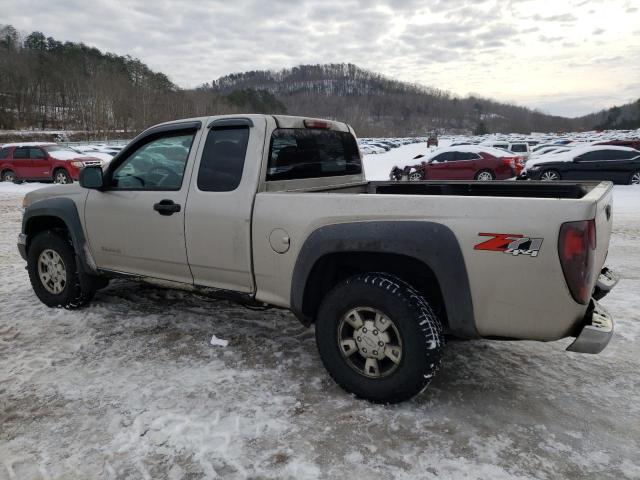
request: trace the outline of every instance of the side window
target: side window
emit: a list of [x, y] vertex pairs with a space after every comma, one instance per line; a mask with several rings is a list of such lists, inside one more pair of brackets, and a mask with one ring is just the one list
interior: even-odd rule
[[25, 147], [19, 147], [14, 150], [13, 158], [16, 159], [29, 159], [29, 149]]
[[475, 160], [479, 158], [478, 155], [472, 152], [457, 152], [456, 159], [457, 160]]
[[44, 152], [39, 148], [33, 148], [33, 147], [29, 149], [30, 153], [30, 158], [35, 159], [42, 159], [46, 158], [46, 156]]
[[583, 154], [579, 156], [579, 160], [582, 161], [592, 161], [600, 159], [603, 155], [603, 151], [596, 151], [592, 152], [588, 152]]
[[433, 161], [441, 163], [441, 162], [454, 161], [458, 152], [445, 152], [440, 154], [433, 158]]
[[1, 149], [0, 150], [0, 159], [6, 159], [8, 156], [9, 152], [9, 148], [3, 148]]
[[157, 137], [141, 146], [125, 159], [112, 173], [110, 187], [114, 189], [131, 190], [179, 190], [182, 184], [185, 168], [195, 133], [185, 134], [181, 132]]
[[220, 192], [234, 191], [240, 183], [242, 177], [249, 135], [249, 127], [228, 127], [226, 128], [213, 128], [209, 131], [203, 151], [198, 174], [197, 183], [199, 189], [203, 191]]
[[637, 154], [637, 153], [630, 151], [625, 151], [617, 150], [615, 151], [609, 151], [608, 159], [613, 160], [624, 160], [632, 158], [638, 155]]

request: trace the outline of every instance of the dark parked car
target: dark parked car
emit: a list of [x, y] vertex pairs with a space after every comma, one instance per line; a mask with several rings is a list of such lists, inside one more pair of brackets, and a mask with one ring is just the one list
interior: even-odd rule
[[577, 148], [565, 153], [561, 153], [543, 161], [539, 161], [527, 166], [526, 175], [528, 179], [549, 181], [560, 180], [607, 180], [620, 184], [631, 184], [640, 185], [640, 151], [625, 147], [590, 146], [592, 147]]
[[613, 140], [594, 143], [594, 145], [604, 145], [619, 146], [628, 147], [636, 150], [640, 150], [640, 139], [636, 139], [622, 140]]

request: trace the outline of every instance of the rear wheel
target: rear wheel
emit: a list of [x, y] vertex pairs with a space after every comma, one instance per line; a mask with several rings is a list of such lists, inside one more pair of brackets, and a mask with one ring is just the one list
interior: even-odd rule
[[14, 172], [10, 170], [7, 170], [2, 173], [2, 181], [8, 182], [12, 182], [15, 181], [15, 174]]
[[321, 304], [316, 323], [316, 341], [323, 364], [333, 379], [345, 390], [361, 398], [378, 403], [397, 403], [411, 398], [426, 388], [439, 366], [444, 339], [440, 322], [428, 303], [415, 289], [397, 277], [383, 273], [368, 273], [349, 278], [330, 291]]
[[480, 170], [475, 176], [475, 180], [482, 181], [491, 181], [496, 179], [495, 175], [492, 171], [488, 170]]
[[555, 170], [546, 170], [541, 173], [540, 178], [543, 181], [556, 181], [561, 180], [561, 176], [559, 172]]
[[629, 185], [640, 185], [640, 171], [635, 171], [630, 177]]
[[53, 179], [54, 183], [61, 184], [67, 184], [72, 183], [72, 180], [70, 176], [67, 172], [67, 171], [61, 168], [56, 170], [53, 175]]
[[27, 268], [31, 284], [36, 295], [43, 303], [50, 307], [63, 307], [69, 309], [74, 309], [86, 305], [94, 296], [96, 289], [91, 288], [86, 282], [82, 282], [82, 275], [77, 264], [75, 254], [70, 240], [60, 233], [51, 231], [45, 231], [36, 235], [29, 246], [27, 257]]

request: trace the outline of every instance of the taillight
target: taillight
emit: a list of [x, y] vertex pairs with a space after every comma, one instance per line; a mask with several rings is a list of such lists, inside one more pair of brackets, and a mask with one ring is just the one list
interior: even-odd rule
[[515, 159], [511, 157], [503, 157], [502, 159], [504, 165], [513, 168], [515, 167]]
[[595, 220], [568, 222], [561, 225], [558, 246], [560, 260], [567, 285], [574, 300], [581, 304], [587, 304], [591, 295], [591, 280], [593, 276], [596, 245], [596, 236]]

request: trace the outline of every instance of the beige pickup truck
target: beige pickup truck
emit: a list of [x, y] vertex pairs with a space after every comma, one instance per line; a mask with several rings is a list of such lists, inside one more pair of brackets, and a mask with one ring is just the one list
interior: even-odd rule
[[105, 167], [87, 167], [81, 171], [80, 184], [55, 186], [28, 193], [19, 244], [35, 293], [48, 307], [83, 307], [113, 277], [127, 277], [171, 287], [191, 289], [248, 304], [289, 308], [305, 326], [314, 324], [319, 354], [330, 375], [346, 390], [373, 402], [400, 402], [424, 390], [439, 366], [445, 335], [463, 338], [521, 339], [547, 341], [576, 336], [568, 350], [598, 354], [613, 334], [612, 318], [596, 301], [611, 289], [618, 278], [604, 267], [612, 224], [612, 187], [611, 183], [521, 182], [367, 182], [354, 132], [346, 123], [309, 118], [263, 115], [231, 115], [167, 122], [142, 132]]

